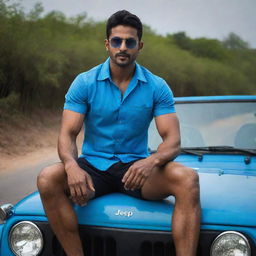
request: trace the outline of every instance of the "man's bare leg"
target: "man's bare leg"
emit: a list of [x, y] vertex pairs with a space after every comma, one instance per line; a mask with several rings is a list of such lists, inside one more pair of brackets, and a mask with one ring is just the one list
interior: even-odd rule
[[154, 170], [152, 175], [146, 181], [142, 189], [143, 198], [154, 200], [161, 199], [171, 195], [175, 195], [175, 206], [172, 221], [172, 231], [176, 252], [176, 256], [195, 256], [197, 248], [200, 229], [200, 221], [201, 211], [199, 195], [199, 181], [197, 173], [191, 169], [174, 162], [171, 162], [166, 165], [163, 170]]
[[78, 224], [77, 217], [72, 207], [71, 202], [67, 195], [68, 188], [66, 174], [62, 162], [54, 165], [47, 167], [41, 171], [38, 177], [37, 184], [46, 214], [48, 218], [50, 225], [68, 256], [84, 256], [81, 241], [79, 235], [78, 228]]

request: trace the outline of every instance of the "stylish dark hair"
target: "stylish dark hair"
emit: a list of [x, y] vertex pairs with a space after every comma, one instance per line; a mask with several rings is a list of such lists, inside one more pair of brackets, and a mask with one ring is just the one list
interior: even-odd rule
[[111, 15], [107, 22], [106, 29], [106, 33], [107, 39], [108, 39], [111, 33], [111, 29], [119, 25], [129, 26], [134, 28], [137, 29], [137, 34], [140, 41], [142, 37], [142, 31], [143, 29], [142, 24], [139, 18], [135, 15], [125, 10], [121, 10]]

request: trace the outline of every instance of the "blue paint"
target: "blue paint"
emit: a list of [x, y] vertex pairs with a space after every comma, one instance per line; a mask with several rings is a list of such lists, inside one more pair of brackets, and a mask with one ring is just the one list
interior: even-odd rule
[[[1, 246], [2, 234], [4, 226], [4, 224], [0, 224], [0, 244]], [[0, 253], [0, 255], [1, 255], [1, 254]]]

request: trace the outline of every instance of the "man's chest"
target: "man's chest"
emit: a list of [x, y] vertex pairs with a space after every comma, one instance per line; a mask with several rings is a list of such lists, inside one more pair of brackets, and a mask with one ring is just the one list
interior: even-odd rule
[[129, 90], [129, 86], [124, 93], [117, 87], [106, 84], [96, 86], [89, 96], [87, 117], [94, 121], [92, 119], [100, 121], [100, 123], [104, 124], [116, 122], [125, 123], [133, 123], [138, 126], [140, 122], [144, 123], [152, 119], [152, 115], [153, 111], [154, 103], [153, 93], [144, 86], [137, 85], [133, 90]]

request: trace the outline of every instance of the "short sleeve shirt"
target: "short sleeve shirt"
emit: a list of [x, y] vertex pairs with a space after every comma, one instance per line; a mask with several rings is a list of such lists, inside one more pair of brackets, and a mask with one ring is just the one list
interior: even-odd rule
[[84, 124], [84, 137], [81, 156], [87, 158], [85, 159], [98, 169], [103, 171], [108, 169], [113, 164], [120, 161], [124, 163], [144, 158], [149, 156], [148, 147], [148, 129], [153, 117], [175, 112], [173, 93], [165, 81], [161, 78], [153, 74], [145, 68], [136, 63], [134, 75], [123, 95], [119, 88], [114, 83], [111, 78], [110, 71], [110, 59], [108, 58], [103, 64], [99, 65], [88, 71], [78, 75], [71, 85], [66, 95], [65, 100], [64, 109], [80, 113], [85, 115]]

